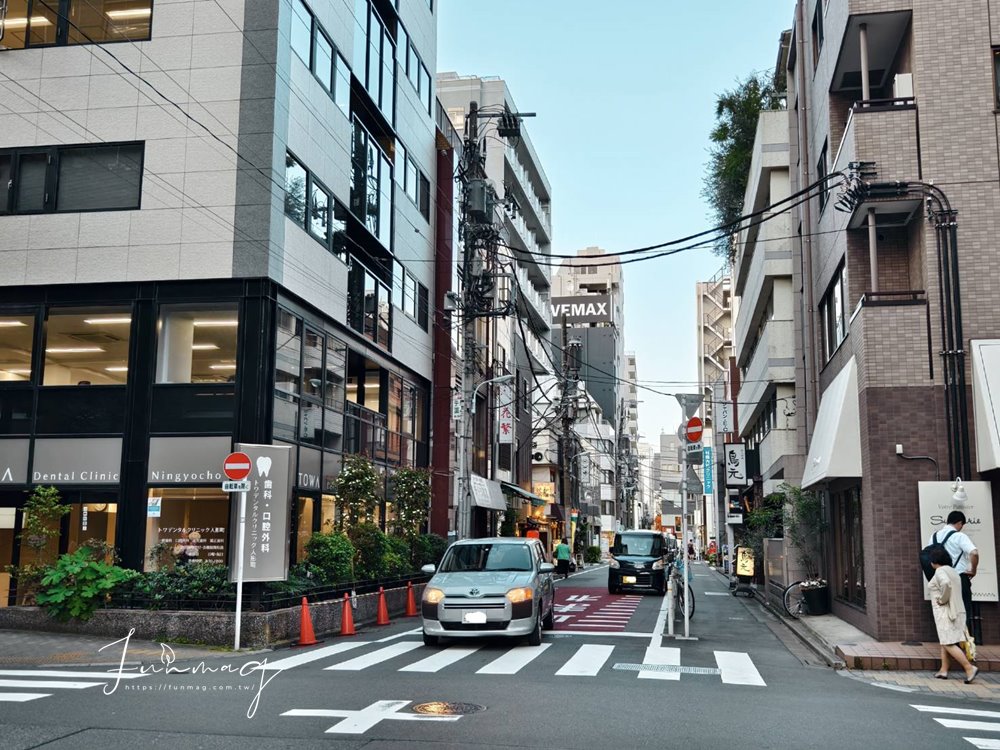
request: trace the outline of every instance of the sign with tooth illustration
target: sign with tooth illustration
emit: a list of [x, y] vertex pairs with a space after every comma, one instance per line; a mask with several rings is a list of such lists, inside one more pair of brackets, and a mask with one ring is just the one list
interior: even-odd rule
[[[243, 558], [244, 582], [261, 582], [287, 579], [289, 560], [289, 531], [292, 484], [290, 446], [239, 444], [235, 448], [249, 457], [251, 468], [245, 481], [249, 483], [246, 500], [244, 549]], [[230, 566], [230, 581], [236, 581], [236, 545], [231, 543]], [[231, 529], [238, 529], [238, 496], [233, 495]]]

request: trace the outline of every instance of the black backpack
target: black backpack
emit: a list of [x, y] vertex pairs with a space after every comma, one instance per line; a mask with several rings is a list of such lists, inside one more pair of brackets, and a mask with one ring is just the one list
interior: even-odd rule
[[[937, 541], [937, 531], [932, 537], [932, 543], [923, 548], [919, 554], [919, 561], [925, 577], [929, 581], [933, 576], [935, 571], [931, 564], [931, 554], [934, 549], [939, 548], [946, 551], [950, 560], [951, 558], [945, 547], [945, 544], [951, 536], [958, 532], [952, 528], [946, 535], [942, 541]], [[958, 558], [952, 561], [953, 567], [959, 561], [964, 554], [964, 551], [959, 554]]]

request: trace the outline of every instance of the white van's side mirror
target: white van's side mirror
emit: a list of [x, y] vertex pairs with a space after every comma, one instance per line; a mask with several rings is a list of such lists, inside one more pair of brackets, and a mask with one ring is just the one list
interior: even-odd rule
[[435, 564], [427, 564], [421, 567], [421, 572], [427, 574], [434, 574], [436, 570]]

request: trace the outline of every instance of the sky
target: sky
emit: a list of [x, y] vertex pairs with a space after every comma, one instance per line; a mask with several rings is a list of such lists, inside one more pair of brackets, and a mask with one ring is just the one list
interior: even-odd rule
[[[792, 26], [794, 0], [506, 0], [438, 0], [438, 72], [503, 77], [519, 110], [538, 114], [524, 124], [552, 188], [553, 253], [571, 254], [593, 244], [612, 252], [668, 241], [712, 227], [710, 208], [701, 196], [717, 96], [751, 72], [774, 69], [781, 31]], [[707, 248], [625, 266], [625, 350], [636, 352], [639, 384], [663, 393], [697, 392], [696, 311], [695, 282], [711, 279], [724, 266], [721, 258]], [[639, 388], [639, 429], [645, 440], [657, 446], [660, 432], [675, 433], [682, 415], [674, 397]]]

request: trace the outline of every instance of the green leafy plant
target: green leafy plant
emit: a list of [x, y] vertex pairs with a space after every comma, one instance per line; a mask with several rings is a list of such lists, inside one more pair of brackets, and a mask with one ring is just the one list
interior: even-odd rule
[[390, 483], [396, 516], [393, 526], [397, 533], [407, 539], [414, 538], [426, 522], [430, 506], [431, 496], [430, 473], [424, 469], [400, 468], [391, 476]]
[[97, 557], [93, 548], [82, 546], [74, 552], [62, 555], [54, 566], [49, 567], [40, 580], [36, 597], [37, 603], [46, 609], [52, 616], [61, 621], [67, 621], [71, 619], [88, 620], [116, 587], [141, 575], [135, 571], [120, 568]]
[[369, 580], [402, 575], [410, 570], [410, 548], [404, 540], [384, 534], [375, 524], [366, 522], [357, 525], [348, 530], [348, 535], [355, 549], [354, 566], [356, 579]]
[[149, 607], [155, 609], [179, 600], [228, 599], [235, 597], [235, 585], [228, 581], [228, 567], [221, 564], [205, 562], [179, 566], [175, 568], [147, 572], [127, 582], [122, 588], [123, 593], [132, 594], [146, 599]]
[[345, 458], [342, 469], [331, 487], [332, 492], [338, 497], [342, 511], [337, 521], [336, 530], [341, 531], [372, 518], [379, 499], [378, 488], [383, 480], [372, 462], [363, 456], [353, 455]]
[[300, 572], [312, 575], [318, 585], [327, 585], [349, 581], [352, 577], [352, 567], [355, 554], [355, 549], [349, 538], [343, 533], [324, 534], [316, 533], [311, 536], [305, 547], [307, 555], [306, 564], [309, 566]]
[[60, 519], [71, 510], [68, 505], [62, 504], [60, 494], [54, 486], [38, 486], [32, 490], [24, 505], [22, 530], [18, 537], [23, 549], [30, 553], [30, 559], [16, 566], [7, 566], [3, 568], [17, 581], [18, 603], [23, 605], [35, 603], [38, 586], [47, 569], [46, 554], [53, 542], [57, 542], [60, 534]]
[[828, 527], [820, 494], [784, 482], [778, 489], [782, 492], [786, 502], [784, 516], [785, 536], [794, 549], [803, 568], [809, 585], [803, 584], [805, 588], [818, 588], [826, 585], [826, 581], [820, 578], [820, 569], [822, 561], [822, 539]]
[[[716, 101], [716, 122], [709, 136], [712, 143], [708, 168], [703, 183], [702, 195], [712, 208], [712, 220], [719, 226], [731, 225], [743, 215], [743, 206], [759, 116], [761, 110], [781, 108], [778, 88], [784, 89], [784, 82], [776, 82], [772, 75], [756, 72], [736, 84], [734, 88], [719, 95]], [[716, 252], [732, 261], [735, 254], [736, 244], [727, 233], [717, 239]]]
[[413, 556], [412, 560], [414, 568], [419, 570], [423, 565], [432, 564], [438, 566], [448, 546], [448, 540], [436, 534], [429, 533], [420, 535], [413, 540], [412, 549]]
[[764, 497], [759, 506], [748, 512], [745, 519], [745, 530], [742, 536], [741, 546], [748, 547], [752, 550], [755, 562], [755, 570], [758, 576], [762, 575], [764, 555], [764, 539], [782, 537], [784, 533], [783, 525], [784, 495], [779, 492], [770, 494]]
[[584, 553], [584, 559], [585, 563], [590, 564], [599, 563], [601, 559], [601, 550], [599, 546], [588, 546]]

